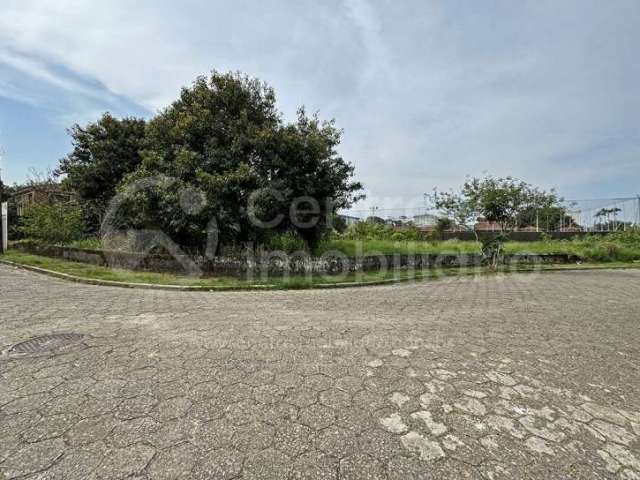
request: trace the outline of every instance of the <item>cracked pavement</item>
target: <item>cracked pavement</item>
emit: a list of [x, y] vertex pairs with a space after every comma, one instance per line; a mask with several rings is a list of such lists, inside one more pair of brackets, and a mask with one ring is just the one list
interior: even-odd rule
[[29, 338], [54, 333], [81, 333], [83, 340], [41, 355], [0, 358], [0, 479], [302, 479], [599, 479], [640, 479], [640, 270], [573, 272], [466, 278], [356, 289], [258, 292], [173, 292], [78, 285], [0, 265], [0, 345], [3, 349]]

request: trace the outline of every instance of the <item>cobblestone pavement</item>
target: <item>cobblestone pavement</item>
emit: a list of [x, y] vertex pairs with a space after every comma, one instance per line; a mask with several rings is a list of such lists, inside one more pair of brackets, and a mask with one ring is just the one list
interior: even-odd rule
[[503, 277], [465, 278], [384, 287], [338, 290], [218, 293], [149, 291], [78, 285], [2, 266], [0, 270], [0, 345], [2, 349], [35, 336], [62, 332], [86, 335], [77, 342], [44, 355], [5, 355], [0, 361], [0, 478], [40, 479], [254, 479], [465, 479], [562, 479], [640, 479], [640, 271], [571, 272]]

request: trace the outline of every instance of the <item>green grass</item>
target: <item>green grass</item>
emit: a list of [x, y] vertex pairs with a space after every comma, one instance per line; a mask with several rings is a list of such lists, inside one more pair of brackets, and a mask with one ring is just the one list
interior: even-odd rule
[[480, 253], [480, 244], [476, 242], [462, 241], [429, 242], [425, 241], [403, 241], [381, 240], [364, 240], [334, 239], [322, 243], [317, 253], [322, 254], [332, 251], [338, 251], [348, 256], [361, 256], [381, 254], [440, 254], [449, 253], [453, 254], [464, 253]]
[[98, 238], [85, 238], [87, 239], [77, 240], [70, 243], [69, 242], [69, 246], [81, 249], [98, 250], [102, 249], [102, 241]]
[[[506, 242], [504, 251], [509, 254], [566, 254], [577, 255], [585, 261], [594, 262], [631, 262], [640, 259], [640, 229], [625, 232], [613, 233], [606, 236], [590, 236], [568, 240], [545, 240], [533, 242]], [[366, 239], [341, 238], [337, 237], [323, 242], [315, 252], [318, 256], [335, 250], [349, 256], [357, 256], [383, 254], [460, 254], [479, 253], [481, 249], [480, 242], [455, 240], [441, 241], [374, 239], [370, 237]], [[74, 242], [70, 246], [87, 249], [101, 249], [100, 239], [93, 238]], [[277, 244], [273, 248], [283, 248], [291, 246]], [[280, 240], [292, 240], [287, 237]]]
[[[88, 264], [29, 254], [9, 250], [4, 256], [0, 258], [24, 265], [32, 266], [80, 277], [101, 280], [124, 282], [159, 284], [192, 285], [197, 285], [199, 279], [192, 277], [150, 272], [134, 272], [126, 270], [96, 266]], [[222, 285], [230, 284], [226, 279], [211, 279]]]
[[[505, 247], [505, 252], [511, 254], [571, 254], [579, 256], [586, 261], [599, 262], [631, 262], [635, 260], [640, 260], [640, 243], [627, 243], [611, 240], [606, 237], [602, 238], [587, 237], [582, 239], [564, 240], [554, 240], [530, 242], [506, 242]], [[374, 254], [445, 254], [480, 253], [481, 247], [480, 242], [451, 240], [447, 241], [406, 241], [333, 239], [323, 243], [319, 250], [320, 254], [335, 250], [351, 256]]]
[[[101, 267], [58, 259], [21, 253], [11, 250], [0, 258], [22, 265], [37, 267], [89, 280], [112, 281], [128, 283], [181, 286], [217, 289], [240, 289], [261, 286], [272, 289], [301, 289], [321, 286], [350, 284], [354, 285], [381, 282], [436, 279], [451, 276], [493, 274], [484, 268], [455, 268], [431, 270], [411, 271], [404, 270], [381, 272], [364, 272], [342, 276], [317, 275], [309, 279], [302, 276], [293, 276], [285, 279], [276, 277], [265, 280], [245, 280], [232, 277], [212, 277], [200, 278], [181, 275], [131, 271]], [[614, 262], [603, 264], [585, 263], [578, 265], [566, 265], [518, 268], [518, 272], [554, 270], [609, 268], [640, 268], [640, 262]]]
[[[320, 285], [326, 285], [346, 283], [364, 283], [407, 279], [410, 273], [405, 270], [396, 272], [360, 272], [355, 274], [341, 275], [316, 275], [311, 278], [300, 276], [291, 276], [287, 278], [273, 277], [265, 280], [261, 279], [249, 280], [232, 277], [207, 277], [201, 278], [183, 275], [147, 272], [138, 272], [97, 266], [41, 256], [22, 253], [11, 250], [0, 258], [23, 265], [37, 267], [86, 279], [158, 285], [192, 286], [206, 288], [247, 288], [255, 285], [273, 288], [308, 288]], [[432, 271], [416, 272], [416, 278], [432, 278], [444, 275], [450, 275], [455, 273], [454, 268], [446, 271]]]

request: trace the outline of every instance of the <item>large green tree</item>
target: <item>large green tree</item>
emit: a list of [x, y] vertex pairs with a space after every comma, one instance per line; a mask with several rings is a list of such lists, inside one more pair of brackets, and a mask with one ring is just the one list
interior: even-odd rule
[[320, 121], [317, 115], [308, 116], [303, 109], [299, 109], [296, 122], [278, 127], [272, 134], [256, 166], [259, 176], [272, 191], [279, 193], [279, 200], [267, 218], [275, 218], [280, 215], [282, 220], [276, 229], [283, 230], [295, 230], [305, 241], [310, 248], [315, 248], [327, 230], [328, 225], [338, 209], [348, 208], [357, 200], [364, 197], [360, 194], [363, 185], [353, 181], [354, 167], [338, 154], [337, 148], [340, 143], [342, 134], [333, 121]]
[[310, 247], [314, 247], [327, 228], [327, 219], [338, 208], [347, 207], [357, 198], [361, 185], [352, 181], [353, 167], [336, 153], [341, 133], [332, 122], [321, 122], [316, 116], [308, 117], [302, 109], [295, 123], [286, 124], [275, 106], [275, 92], [264, 83], [240, 74], [213, 72], [210, 76], [197, 78], [191, 87], [182, 89], [179, 99], [148, 122], [141, 166], [120, 187], [120, 207], [124, 213], [119, 217], [128, 228], [161, 231], [182, 247], [202, 251], [209, 241], [213, 222], [221, 245], [238, 245], [245, 242], [262, 243], [275, 232], [296, 230]]
[[134, 171], [141, 163], [140, 152], [145, 133], [145, 120], [136, 118], [128, 118], [118, 119], [106, 112], [98, 121], [90, 123], [85, 126], [75, 125], [68, 131], [72, 138], [73, 150], [61, 160], [56, 174], [65, 176], [64, 183], [66, 187], [76, 193], [85, 213], [85, 218], [92, 230], [97, 229], [109, 202], [115, 194], [116, 187], [126, 175]]

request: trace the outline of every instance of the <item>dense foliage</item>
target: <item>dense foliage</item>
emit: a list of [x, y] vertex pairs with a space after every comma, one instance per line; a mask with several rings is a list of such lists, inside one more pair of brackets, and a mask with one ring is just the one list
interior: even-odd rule
[[496, 223], [501, 233], [477, 237], [482, 244], [482, 250], [490, 264], [495, 267], [499, 261], [502, 253], [504, 242], [509, 238], [509, 233], [520, 227], [534, 225], [538, 214], [565, 216], [564, 210], [559, 204], [560, 200], [554, 191], [547, 192], [532, 185], [512, 177], [499, 177], [487, 176], [483, 178], [470, 178], [464, 183], [459, 192], [445, 192], [436, 196], [436, 207], [453, 218], [461, 225], [466, 225], [476, 217], [483, 217], [486, 221]]
[[[640, 261], [640, 228], [633, 228], [625, 231], [603, 235], [588, 235], [567, 240], [553, 240], [549, 238], [538, 241], [526, 242], [519, 242], [509, 241], [503, 245], [504, 252], [508, 254], [566, 254], [575, 255], [587, 262], [625, 262]], [[322, 253], [326, 251], [339, 251], [351, 256], [367, 254], [373, 252], [378, 252], [386, 254], [423, 254], [430, 253], [437, 254], [482, 253], [482, 242], [470, 241], [462, 241], [455, 239], [444, 241], [431, 240], [425, 241], [397, 241], [386, 238], [371, 237], [347, 238], [343, 236], [335, 236], [322, 243], [318, 253]]]
[[81, 210], [77, 205], [67, 204], [58, 204], [38, 203], [30, 206], [24, 213], [20, 220], [19, 230], [25, 237], [53, 244], [60, 243], [68, 243], [82, 238], [84, 233], [84, 227]]
[[597, 261], [636, 261], [640, 260], [640, 228], [637, 227], [605, 235], [595, 235], [589, 236], [582, 240], [584, 247], [582, 256], [587, 259]]
[[417, 240], [420, 236], [419, 230], [413, 226], [408, 226], [400, 228], [395, 228], [391, 225], [378, 222], [374, 220], [366, 220], [368, 221], [359, 222], [349, 226], [343, 234], [339, 235], [339, 238], [351, 240], [389, 240], [396, 241]]
[[134, 171], [141, 163], [140, 151], [145, 133], [145, 120], [134, 118], [117, 119], [106, 112], [99, 120], [82, 127], [76, 124], [68, 131], [72, 139], [73, 151], [60, 161], [57, 174], [66, 176], [64, 182], [68, 188], [74, 191], [82, 207], [88, 230], [96, 233], [110, 201], [115, 194], [116, 188], [126, 175]]
[[314, 248], [328, 229], [328, 219], [337, 209], [349, 207], [358, 197], [362, 185], [352, 181], [353, 167], [336, 153], [342, 132], [331, 122], [323, 122], [300, 109], [296, 123], [285, 124], [275, 106], [275, 95], [272, 89], [257, 80], [236, 74], [214, 73], [209, 77], [199, 77], [190, 88], [183, 88], [180, 98], [150, 121], [147, 126], [141, 165], [120, 186], [119, 227], [140, 230], [155, 230], [163, 232], [185, 249], [202, 251], [208, 248], [213, 233], [221, 245], [264, 244], [271, 236], [294, 230], [310, 248]]

